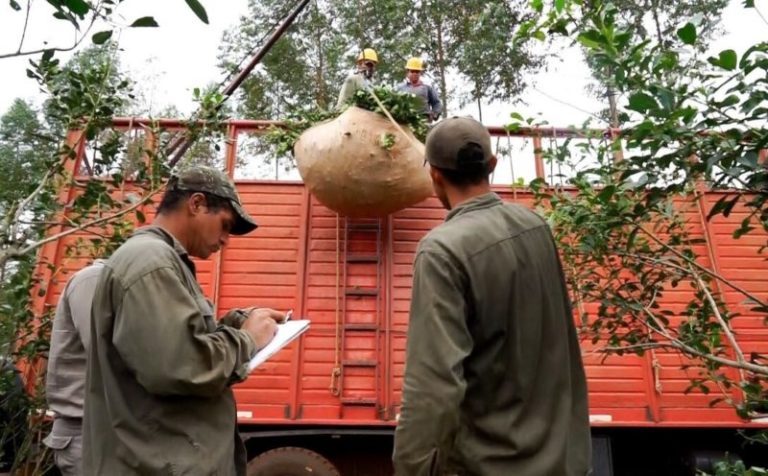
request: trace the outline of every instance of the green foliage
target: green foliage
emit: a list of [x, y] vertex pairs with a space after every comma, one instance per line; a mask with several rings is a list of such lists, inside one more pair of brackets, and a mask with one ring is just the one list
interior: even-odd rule
[[[338, 117], [343, 111], [333, 110], [329, 111], [321, 110], [315, 110], [294, 115], [286, 121], [282, 127], [272, 127], [265, 137], [265, 143], [274, 148], [274, 153], [278, 156], [288, 156], [292, 151], [295, 143], [304, 131], [316, 124]], [[403, 94], [388, 88], [376, 87], [372, 91], [392, 116], [395, 121], [402, 125], [409, 127], [416, 137], [423, 142], [427, 133], [427, 124], [421, 112], [420, 102], [413, 95]], [[363, 90], [358, 90], [350, 99], [348, 104], [384, 115], [383, 111], [370, 92]], [[386, 140], [381, 145], [388, 150], [394, 145], [393, 141]]]
[[379, 139], [380, 146], [386, 150], [391, 150], [393, 146], [394, 146], [396, 142], [396, 138], [394, 134], [388, 132], [382, 134]]
[[[411, 0], [393, 0], [370, 2], [320, 0], [313, 3], [289, 31], [271, 50], [238, 95], [239, 113], [243, 117], [281, 119], [296, 112], [329, 108], [335, 101], [344, 78], [354, 67], [355, 60], [362, 48], [373, 47], [380, 55], [373, 83], [390, 86], [405, 79], [405, 61], [412, 55], [427, 59], [426, 81], [432, 83], [442, 96], [444, 104], [455, 98], [463, 103], [476, 100], [515, 100], [524, 87], [523, 74], [542, 66], [541, 56], [535, 53], [527, 42], [515, 44], [509, 40], [529, 13], [526, 9], [527, 0], [504, 1], [500, 0], [455, 2], [449, 6], [440, 0], [418, 2]], [[276, 0], [250, 0], [248, 15], [242, 18], [237, 29], [226, 33], [220, 49], [223, 69], [229, 73], [259, 43], [258, 39], [269, 31], [286, 13], [291, 6]]]
[[[339, 86], [352, 65], [345, 56], [347, 45], [342, 35], [338, 34], [334, 28], [336, 9], [329, 1], [312, 2], [294, 24], [269, 51], [259, 66], [244, 83], [236, 94], [238, 116], [245, 118], [263, 119], [267, 118], [276, 119], [317, 109], [327, 109], [335, 103]], [[252, 55], [254, 49], [262, 46], [264, 39], [295, 5], [276, 0], [251, 0], [249, 4], [249, 15], [242, 17], [238, 27], [225, 33], [220, 50], [220, 66], [227, 74], [236, 72], [242, 61]]]
[[521, 25], [535, 15], [528, 7], [528, 0], [509, 1], [505, 0], [472, 0], [457, 3], [454, 7], [448, 8], [441, 2], [434, 2], [431, 11], [439, 9], [446, 18], [446, 44], [447, 68], [455, 68], [470, 87], [459, 93], [462, 104], [479, 100], [484, 101], [516, 101], [525, 88], [527, 75], [543, 67], [544, 57], [530, 46], [541, 39], [533, 38], [527, 42], [515, 44], [510, 40]]
[[709, 473], [699, 472], [700, 475], [713, 476], [763, 476], [768, 475], [768, 470], [757, 467], [747, 468], [742, 461], [732, 461], [729, 459], [715, 463], [714, 468], [715, 469], [714, 473], [710, 475]]
[[282, 127], [271, 127], [269, 132], [264, 138], [266, 143], [274, 148], [274, 154], [278, 156], [291, 156], [294, 145], [302, 133], [314, 125], [335, 118], [340, 113], [336, 111], [315, 110], [304, 113], [301, 117], [294, 116], [287, 119]]
[[[595, 56], [595, 46], [602, 43], [613, 43], [619, 47], [630, 38], [652, 41], [660, 52], [674, 52], [678, 40], [700, 52], [705, 50], [711, 41], [720, 31], [719, 23], [723, 11], [728, 4], [728, 0], [713, 0], [662, 2], [654, 0], [615, 0], [611, 2], [578, 2], [578, 8], [582, 16], [598, 28], [583, 30], [578, 38], [584, 49], [593, 76], [599, 85], [590, 87], [600, 97], [616, 94], [617, 81], [622, 82], [615, 78], [615, 65], [601, 60]], [[557, 20], [547, 24], [551, 33], [560, 34], [564, 32], [564, 13], [553, 8], [552, 13]], [[625, 117], [617, 114], [620, 123], [625, 122]]]
[[[397, 123], [408, 126], [419, 140], [424, 142], [428, 131], [426, 121], [421, 111], [421, 106], [418, 99], [409, 94], [404, 94], [388, 88], [382, 87], [375, 87], [373, 92], [383, 106]], [[355, 106], [384, 115], [384, 111], [371, 93], [364, 90], [358, 90], [350, 100], [350, 103]]]
[[[571, 2], [560, 8], [542, 9], [541, 17], [528, 25], [527, 36], [539, 31], [581, 42], [591, 63], [627, 101], [618, 103], [627, 125], [617, 140], [606, 137], [581, 144], [574, 155], [569, 141], [544, 152], [548, 160], [569, 166], [576, 172], [569, 182], [570, 190], [554, 188], [540, 180], [531, 185], [558, 239], [568, 280], [577, 303], [584, 301], [599, 303], [596, 314], [583, 314], [581, 334], [603, 352], [621, 355], [674, 350], [689, 359], [685, 366], [691, 376], [689, 390], [712, 395], [712, 405], [730, 404], [741, 418], [768, 412], [768, 359], [764, 354], [743, 352], [739, 334], [732, 329], [740, 317], [724, 293], [737, 293], [753, 305], [750, 314], [768, 317], [768, 303], [703, 265], [708, 262], [697, 248], [701, 243], [689, 235], [683, 203], [695, 206], [701, 185], [724, 191], [722, 197], [707, 211], [709, 219], [720, 214], [727, 216], [738, 206], [747, 211], [733, 234], [736, 239], [758, 229], [768, 232], [768, 169], [759, 160], [760, 151], [768, 147], [768, 43], [759, 42], [741, 54], [728, 49], [711, 58], [703, 58], [701, 49], [707, 26], [684, 14], [649, 40], [639, 25], [627, 26], [627, 14], [615, 2]], [[661, 303], [676, 288], [688, 289], [684, 309], [671, 309]], [[763, 260], [764, 247], [755, 246], [755, 260]]]
[[6, 113], [0, 117], [0, 217], [12, 210], [13, 204], [17, 203], [34, 190], [47, 167], [45, 158], [51, 156], [56, 149], [57, 145], [49, 130], [44, 126], [40, 118], [39, 112], [26, 102], [20, 99], [16, 99]]
[[[48, 350], [52, 316], [50, 307], [41, 304], [53, 302], [54, 282], [68, 279], [64, 271], [70, 260], [109, 255], [145, 218], [140, 208], [152, 201], [168, 171], [164, 139], [170, 134], [151, 126], [126, 132], [112, 127], [112, 118], [124, 113], [133, 101], [133, 83], [120, 69], [116, 47], [110, 44], [111, 30], [92, 35], [94, 43], [104, 43], [76, 53], [66, 65], [56, 57], [56, 49], [73, 49], [86, 37], [96, 17], [109, 24], [119, 1], [86, 2], [82, 0], [48, 2], [56, 19], [69, 23], [78, 31], [72, 48], [46, 48], [38, 58], [31, 61], [26, 75], [36, 81], [47, 98], [41, 112], [19, 100], [0, 118], [0, 364], [0, 409], [15, 418], [3, 418], [0, 427], [0, 449], [12, 452], [15, 460], [11, 473], [44, 474], [52, 465], [50, 454], [40, 440], [48, 433], [46, 421], [39, 416], [45, 411], [44, 371]], [[221, 107], [222, 95], [208, 92], [197, 95], [205, 123], [199, 129], [195, 121], [183, 132], [204, 144], [212, 132], [221, 129], [220, 119], [227, 111]], [[24, 362], [27, 391], [10, 392], [17, 380], [11, 364]], [[152, 17], [144, 16], [133, 22], [132, 27], [158, 26]], [[203, 21], [206, 13], [199, 2], [187, 2]], [[147, 149], [148, 133], [160, 139], [159, 148]], [[50, 242], [60, 248], [58, 253], [36, 253]], [[78, 169], [74, 168], [73, 160], [83, 148], [86, 156]], [[19, 51], [8, 54], [0, 54], [0, 58], [32, 54], [36, 51]], [[19, 4], [11, 1], [11, 8], [18, 11]], [[44, 261], [55, 254], [56, 263]], [[83, 179], [82, 175], [95, 176], [96, 180]], [[62, 188], [70, 190], [71, 194], [61, 194]], [[79, 131], [68, 136], [66, 131]]]

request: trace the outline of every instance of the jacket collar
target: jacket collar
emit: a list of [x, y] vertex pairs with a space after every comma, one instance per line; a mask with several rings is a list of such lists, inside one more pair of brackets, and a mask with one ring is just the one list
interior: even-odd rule
[[503, 203], [499, 196], [495, 192], [490, 192], [472, 198], [460, 204], [448, 213], [445, 220], [446, 222], [458, 216], [478, 210], [489, 208]]
[[187, 265], [194, 275], [196, 274], [196, 268], [187, 251], [179, 241], [170, 233], [161, 227], [153, 225], [149, 225], [138, 229], [134, 232], [133, 236], [147, 235], [156, 237], [162, 240], [172, 247], [182, 261]]

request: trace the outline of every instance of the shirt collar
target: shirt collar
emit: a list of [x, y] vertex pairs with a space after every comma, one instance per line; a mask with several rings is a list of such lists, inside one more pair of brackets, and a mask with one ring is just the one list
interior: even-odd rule
[[474, 211], [489, 208], [503, 203], [500, 197], [495, 192], [490, 192], [474, 197], [460, 204], [448, 213], [445, 220], [446, 222], [460, 215]]
[[171, 246], [181, 259], [190, 269], [195, 276], [196, 268], [187, 251], [181, 243], [170, 233], [161, 227], [154, 225], [150, 225], [141, 228], [134, 232], [133, 236], [144, 235], [153, 235], [161, 239]]

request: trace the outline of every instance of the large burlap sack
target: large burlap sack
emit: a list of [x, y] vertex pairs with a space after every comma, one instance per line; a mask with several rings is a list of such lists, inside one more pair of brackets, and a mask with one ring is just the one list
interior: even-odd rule
[[[417, 203], [431, 195], [432, 188], [428, 173], [424, 165], [424, 145], [415, 138], [407, 127], [402, 128], [413, 140], [407, 140], [388, 119], [376, 113], [355, 107], [351, 107], [335, 119], [315, 126], [304, 132], [294, 146], [294, 153], [300, 173], [305, 184], [321, 203], [340, 214], [352, 217], [381, 217]], [[387, 143], [386, 134], [394, 138], [394, 144], [388, 149], [383, 146]]]

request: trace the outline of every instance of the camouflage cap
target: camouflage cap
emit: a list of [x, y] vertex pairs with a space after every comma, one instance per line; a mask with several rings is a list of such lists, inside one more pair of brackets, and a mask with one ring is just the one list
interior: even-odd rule
[[430, 131], [426, 139], [425, 150], [426, 159], [431, 165], [442, 169], [459, 170], [466, 166], [489, 162], [493, 154], [490, 135], [486, 127], [479, 122], [469, 117], [451, 117], [440, 122]]
[[179, 190], [193, 192], [204, 192], [225, 199], [229, 201], [236, 215], [236, 221], [230, 233], [234, 235], [244, 235], [256, 229], [258, 225], [252, 217], [243, 208], [233, 181], [224, 173], [214, 168], [205, 166], [194, 166], [173, 172], [168, 184], [168, 190]]

